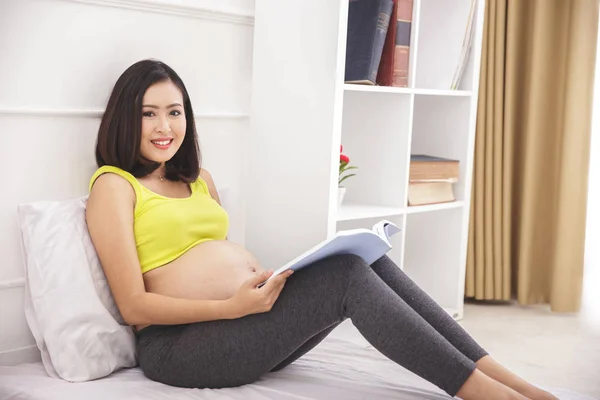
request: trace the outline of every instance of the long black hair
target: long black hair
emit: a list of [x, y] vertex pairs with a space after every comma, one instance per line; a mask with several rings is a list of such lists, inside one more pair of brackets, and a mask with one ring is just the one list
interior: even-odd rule
[[192, 182], [197, 179], [200, 171], [201, 157], [197, 138], [192, 105], [186, 88], [182, 80], [172, 68], [162, 62], [155, 60], [142, 60], [132, 65], [124, 71], [117, 81], [112, 91], [98, 131], [95, 154], [98, 167], [109, 165], [118, 167], [137, 177], [142, 177], [147, 175], [158, 168], [161, 164], [144, 158], [140, 153], [142, 114], [142, 103], [145, 92], [153, 84], [169, 80], [181, 90], [183, 97], [183, 103], [186, 120], [186, 130], [184, 139], [181, 146], [173, 157], [165, 163], [167, 179], [175, 181]]

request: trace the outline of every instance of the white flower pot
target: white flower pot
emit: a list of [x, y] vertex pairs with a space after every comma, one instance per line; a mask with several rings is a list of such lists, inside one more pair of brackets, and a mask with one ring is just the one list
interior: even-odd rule
[[346, 191], [346, 188], [344, 187], [338, 187], [338, 208], [341, 207]]

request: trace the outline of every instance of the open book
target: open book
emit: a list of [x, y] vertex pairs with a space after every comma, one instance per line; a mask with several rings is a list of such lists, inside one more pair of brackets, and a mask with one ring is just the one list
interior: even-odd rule
[[336, 234], [303, 253], [274, 272], [270, 279], [283, 272], [289, 269], [298, 270], [317, 261], [334, 255], [349, 254], [357, 255], [363, 258], [369, 265], [387, 253], [392, 248], [390, 237], [401, 231], [396, 225], [386, 220], [382, 220], [374, 225], [372, 229], [362, 228], [335, 232]]

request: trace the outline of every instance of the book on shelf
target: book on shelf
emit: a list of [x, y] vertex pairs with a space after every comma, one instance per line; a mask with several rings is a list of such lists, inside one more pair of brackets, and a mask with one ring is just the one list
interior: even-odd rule
[[476, 6], [476, 0], [471, 0], [470, 9], [462, 45], [461, 52], [458, 64], [456, 68], [450, 88], [454, 90], [458, 89], [462, 78], [464, 74], [464, 70], [466, 66], [467, 60], [470, 52], [474, 34], [474, 22]]
[[393, 4], [393, 0], [350, 0], [348, 11], [348, 24], [346, 46], [345, 75], [345, 83], [376, 85], [377, 76], [391, 16]]
[[392, 86], [394, 69], [394, 55], [396, 44], [397, 21], [398, 5], [398, 0], [394, 0], [390, 17], [390, 21], [385, 40], [376, 80], [376, 84], [382, 86]]
[[422, 154], [412, 154], [410, 163], [408, 197], [408, 205], [411, 206], [442, 203], [455, 201], [453, 190], [453, 184], [458, 182], [459, 174], [459, 161], [457, 160]]
[[441, 180], [437, 181], [418, 181], [409, 183], [408, 194], [408, 206], [414, 206], [451, 202], [455, 201], [453, 190], [453, 182], [449, 180]]
[[387, 220], [382, 220], [374, 224], [371, 229], [365, 228], [361, 228], [339, 231], [298, 256], [275, 271], [269, 279], [289, 269], [296, 271], [305, 267], [313, 263], [334, 255], [353, 254], [363, 258], [369, 265], [387, 253], [392, 247], [390, 238], [401, 230], [399, 227], [393, 223]]
[[413, 0], [398, 0], [397, 26], [395, 42], [394, 57], [393, 80], [392, 85], [396, 87], [408, 87], [411, 33], [413, 9]]
[[448, 180], [458, 180], [459, 172], [459, 161], [457, 160], [423, 154], [411, 154], [409, 180], [412, 181]]
[[377, 84], [383, 86], [408, 87], [409, 67], [411, 34], [413, 13], [413, 0], [394, 0], [394, 5], [392, 11], [390, 24], [387, 35], [382, 55], [377, 78]]

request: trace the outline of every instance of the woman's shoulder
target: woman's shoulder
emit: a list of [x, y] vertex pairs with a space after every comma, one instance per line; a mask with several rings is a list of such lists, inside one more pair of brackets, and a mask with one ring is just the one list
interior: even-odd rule
[[132, 204], [137, 211], [137, 200], [141, 194], [137, 180], [128, 172], [113, 166], [102, 166], [95, 171], [90, 180], [89, 189], [88, 208], [91, 204], [93, 209], [101, 210], [98, 212], [104, 212], [107, 208], [113, 208], [119, 206], [128, 207]]
[[209, 191], [210, 185], [212, 182], [212, 178], [209, 172], [205, 169], [201, 168], [199, 172], [199, 174], [195, 181], [193, 183], [197, 188], [206, 194], [210, 194]]
[[197, 184], [201, 186], [205, 193], [210, 196], [220, 204], [220, 200], [216, 186], [211, 174], [207, 169], [201, 168], [198, 179], [196, 180]]
[[130, 173], [118, 167], [107, 165], [105, 165], [100, 167], [95, 171], [90, 179], [88, 188], [90, 195], [92, 192], [92, 188], [98, 186], [99, 191], [109, 191], [113, 193], [116, 191], [126, 191], [130, 192], [132, 188], [137, 198], [140, 194], [140, 185], [136, 178]]
[[93, 174], [90, 179], [88, 188], [91, 193], [92, 188], [98, 179], [102, 176], [102, 181], [121, 181], [124, 179], [130, 183], [134, 185], [138, 185], [137, 179], [133, 175], [126, 171], [116, 166], [105, 165], [98, 168]]

